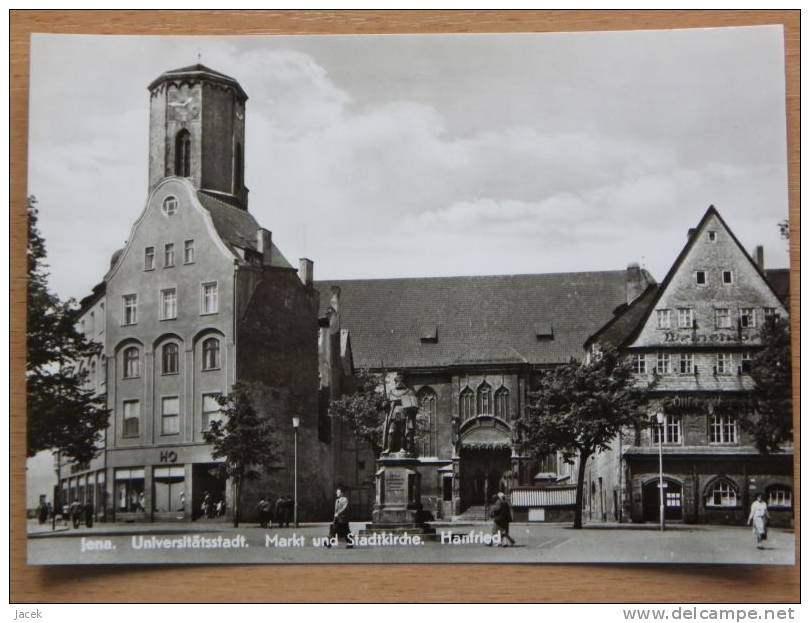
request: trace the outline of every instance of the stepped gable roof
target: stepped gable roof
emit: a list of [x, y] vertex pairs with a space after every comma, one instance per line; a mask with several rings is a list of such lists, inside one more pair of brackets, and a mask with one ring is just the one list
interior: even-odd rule
[[165, 81], [180, 81], [184, 79], [204, 79], [233, 87], [242, 101], [247, 100], [248, 96], [242, 88], [238, 81], [232, 77], [212, 69], [200, 63], [196, 63], [188, 66], [172, 70], [166, 71], [148, 85], [150, 91]]
[[[210, 191], [197, 191], [197, 197], [201, 204], [210, 214], [215, 228], [224, 242], [235, 252], [235, 248], [248, 249], [257, 252], [257, 233], [260, 227], [250, 212], [227, 202], [227, 196], [214, 196]], [[293, 269], [276, 245], [272, 241], [270, 265], [277, 268]]]
[[790, 268], [779, 268], [777, 269], [766, 269], [765, 272], [766, 277], [773, 290], [788, 311], [790, 311]]
[[321, 315], [329, 307], [332, 286], [340, 287], [341, 327], [350, 331], [355, 365], [361, 368], [423, 368], [483, 364], [527, 364], [538, 365], [563, 363], [574, 357], [581, 360], [585, 339], [610, 320], [614, 309], [626, 302], [626, 270], [597, 272], [451, 277], [318, 281]]

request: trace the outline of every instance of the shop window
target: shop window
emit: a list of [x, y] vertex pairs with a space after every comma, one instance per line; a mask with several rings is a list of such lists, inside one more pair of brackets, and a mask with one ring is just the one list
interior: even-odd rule
[[154, 493], [153, 508], [155, 512], [175, 512], [180, 513], [185, 510], [185, 466], [173, 466], [169, 467], [154, 467], [153, 472]]
[[140, 357], [139, 348], [132, 346], [125, 349], [123, 353], [123, 378], [136, 378], [140, 376]]
[[475, 416], [475, 412], [474, 395], [472, 391], [468, 386], [461, 393], [459, 397], [459, 415], [463, 421]]
[[162, 398], [161, 409], [162, 434], [165, 435], [179, 434], [179, 397], [174, 397], [166, 397]]
[[161, 350], [161, 370], [163, 375], [172, 374], [177, 374], [179, 370], [179, 346], [175, 343], [166, 343]]
[[734, 507], [738, 506], [738, 496], [737, 487], [729, 479], [723, 478], [715, 482], [710, 490], [705, 503], [707, 507]]
[[139, 434], [140, 408], [140, 404], [138, 400], [123, 401], [123, 437], [137, 437]]
[[509, 402], [509, 391], [504, 387], [500, 387], [495, 394], [495, 416], [505, 421], [509, 420], [510, 403]]
[[145, 511], [144, 477], [144, 468], [115, 469], [115, 483], [116, 509], [120, 512], [141, 512]]
[[767, 503], [768, 507], [784, 508], [788, 508], [792, 507], [792, 491], [788, 486], [774, 486], [769, 488], [767, 494]]
[[711, 420], [709, 430], [710, 443], [715, 444], [733, 444], [737, 443], [737, 422], [735, 417], [728, 415], [715, 415], [711, 415]]
[[202, 349], [203, 359], [203, 370], [211, 370], [220, 368], [220, 343], [219, 339], [211, 337], [203, 341]]
[[478, 387], [477, 394], [477, 411], [478, 415], [492, 415], [493, 411], [491, 386], [485, 381]]

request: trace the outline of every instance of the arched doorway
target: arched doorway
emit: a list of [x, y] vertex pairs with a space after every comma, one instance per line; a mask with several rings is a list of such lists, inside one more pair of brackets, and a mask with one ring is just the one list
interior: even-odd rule
[[460, 483], [461, 505], [462, 510], [474, 506], [487, 507], [501, 487], [505, 475], [511, 471], [511, 452], [509, 448], [462, 448], [460, 459]]
[[[664, 496], [665, 510], [664, 515], [666, 520], [683, 520], [683, 488], [681, 484], [668, 478], [664, 478]], [[657, 478], [650, 481], [643, 486], [642, 496], [643, 506], [643, 515], [644, 521], [650, 521], [655, 522], [659, 521], [659, 508], [660, 504], [659, 497], [659, 479]]]

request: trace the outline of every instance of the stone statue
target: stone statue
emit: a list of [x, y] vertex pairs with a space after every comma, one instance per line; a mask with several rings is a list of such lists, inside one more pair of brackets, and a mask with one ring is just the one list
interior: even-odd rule
[[382, 456], [397, 454], [404, 456], [416, 456], [415, 438], [416, 426], [416, 416], [418, 409], [418, 402], [414, 391], [406, 385], [402, 374], [396, 374], [395, 379], [395, 386], [387, 395], [389, 408], [384, 425], [383, 447]]

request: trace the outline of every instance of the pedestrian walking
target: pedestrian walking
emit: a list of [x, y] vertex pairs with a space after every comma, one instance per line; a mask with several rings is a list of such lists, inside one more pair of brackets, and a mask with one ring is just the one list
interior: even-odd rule
[[762, 494], [757, 494], [756, 498], [752, 505], [747, 523], [753, 526], [753, 530], [756, 540], [756, 547], [759, 549], [764, 549], [762, 542], [767, 539], [767, 525], [769, 517], [768, 513], [767, 504], [764, 502]]
[[285, 499], [283, 496], [279, 496], [276, 501], [274, 505], [274, 514], [276, 523], [278, 523], [278, 527], [280, 528], [284, 527], [285, 513]]
[[333, 519], [333, 523], [330, 529], [330, 538], [336, 536], [339, 544], [341, 540], [345, 542], [347, 548], [351, 548], [352, 546], [348, 538], [350, 530], [349, 521], [349, 501], [343, 494], [342, 489], [337, 489], [334, 515]]
[[262, 496], [259, 501], [257, 505], [258, 516], [259, 518], [260, 527], [264, 528], [268, 528], [268, 522], [270, 518], [270, 504], [264, 496]]
[[516, 541], [509, 535], [509, 526], [512, 520], [512, 513], [511, 506], [503, 492], [499, 491], [497, 494], [495, 503], [491, 512], [493, 520], [493, 532], [500, 535], [500, 546], [505, 547], [507, 540], [513, 547]]
[[209, 518], [212, 512], [212, 500], [209, 492], [205, 491], [201, 505], [202, 517]]

